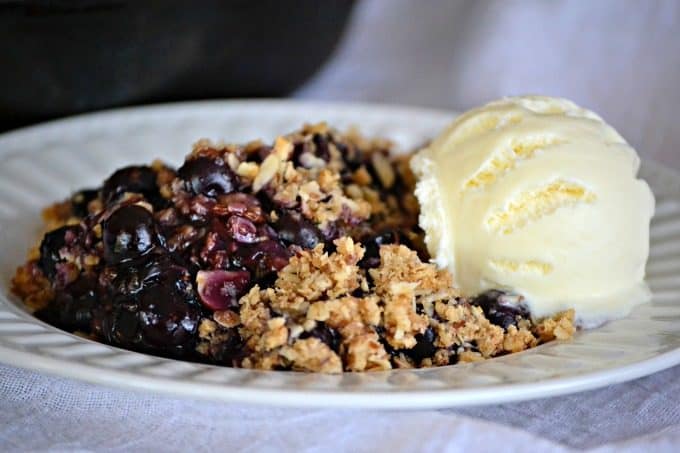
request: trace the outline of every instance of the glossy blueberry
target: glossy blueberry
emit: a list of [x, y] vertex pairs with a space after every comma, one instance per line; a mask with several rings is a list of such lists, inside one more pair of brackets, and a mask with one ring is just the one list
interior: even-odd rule
[[199, 317], [199, 311], [193, 300], [176, 286], [168, 283], [158, 283], [147, 287], [138, 295], [139, 305], [138, 315], [143, 341], [148, 344], [162, 348], [171, 345], [175, 346], [185, 344], [191, 340], [197, 329]]
[[304, 248], [312, 248], [322, 241], [322, 237], [320, 232], [316, 226], [302, 216], [300, 212], [289, 210], [284, 210], [279, 215], [278, 219], [273, 225], [281, 240], [288, 244], [294, 244]]
[[195, 342], [195, 337], [200, 316], [200, 309], [193, 290], [187, 270], [169, 261], [155, 260], [150, 264], [138, 272], [140, 283], [133, 293], [119, 292], [119, 287], [111, 287], [112, 292], [107, 300], [100, 301], [97, 308], [93, 313], [92, 330], [111, 343], [142, 351], [153, 351], [174, 356], [178, 356], [189, 352]]
[[434, 330], [429, 326], [422, 334], [416, 334], [415, 338], [417, 342], [413, 348], [409, 349], [404, 349], [403, 352], [417, 363], [419, 363], [426, 358], [432, 357], [436, 351], [436, 348], [434, 344], [436, 337]]
[[364, 258], [357, 264], [362, 268], [366, 269], [378, 267], [380, 264], [380, 255], [379, 253], [381, 245], [409, 243], [406, 237], [402, 234], [396, 231], [386, 231], [371, 237], [361, 242], [365, 249]]
[[211, 197], [215, 197], [221, 194], [225, 194], [235, 191], [237, 184], [237, 180], [236, 176], [226, 164], [221, 159], [212, 159], [208, 157], [200, 157], [187, 160], [184, 164], [178, 171], [178, 176], [185, 181], [187, 189], [195, 194], [202, 194]]
[[56, 291], [54, 301], [47, 308], [35, 313], [39, 318], [44, 320], [49, 323], [57, 325], [64, 329], [71, 331], [79, 330], [84, 332], [89, 331], [92, 318], [92, 312], [98, 301], [96, 294], [96, 278], [93, 276], [86, 276], [82, 274], [78, 278], [67, 287], [67, 291]]
[[475, 297], [470, 303], [480, 307], [491, 323], [507, 329], [511, 325], [517, 325], [518, 318], [529, 319], [530, 315], [528, 310], [522, 302], [520, 297], [496, 290], [490, 290]]
[[135, 294], [145, 287], [158, 282], [167, 281], [181, 282], [184, 279], [188, 279], [188, 273], [177, 261], [175, 256], [168, 254], [150, 254], [145, 257], [145, 261], [141, 263], [135, 261], [119, 263], [115, 268], [114, 277], [110, 284], [111, 289], [116, 293], [129, 296]]
[[341, 337], [338, 331], [322, 322], [317, 322], [316, 326], [312, 330], [303, 332], [299, 338], [304, 339], [312, 337], [318, 339], [334, 351], [338, 353], [341, 342]]
[[203, 305], [213, 311], [224, 310], [230, 308], [238, 308], [238, 301], [247, 291], [251, 285], [250, 273], [246, 271], [236, 271], [215, 270], [211, 271], [199, 271], [196, 276], [197, 290], [201, 301]]
[[39, 266], [48, 278], [53, 278], [56, 273], [56, 268], [57, 264], [64, 261], [60, 253], [78, 245], [83, 233], [82, 228], [78, 225], [72, 225], [61, 227], [45, 234], [40, 246], [40, 253]]
[[103, 223], [104, 257], [108, 263], [113, 264], [133, 260], [149, 252], [157, 241], [155, 235], [155, 226], [152, 214], [142, 206], [134, 205], [128, 205], [116, 209]]
[[232, 262], [234, 266], [248, 269], [252, 274], [254, 280], [266, 279], [271, 273], [280, 271], [288, 263], [290, 255], [287, 249], [278, 242], [274, 240], [266, 240], [253, 244], [241, 244], [236, 248], [232, 257]]
[[155, 201], [159, 198], [158, 187], [156, 181], [156, 174], [149, 166], [128, 166], [120, 169], [113, 173], [104, 183], [102, 190], [102, 197], [104, 202], [108, 204], [117, 200], [120, 195], [126, 192], [139, 193], [151, 201]]

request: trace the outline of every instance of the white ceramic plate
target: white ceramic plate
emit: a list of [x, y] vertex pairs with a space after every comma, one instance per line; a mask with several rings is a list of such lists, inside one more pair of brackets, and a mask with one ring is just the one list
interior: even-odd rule
[[280, 101], [216, 101], [118, 110], [53, 122], [0, 136], [0, 362], [108, 385], [219, 400], [297, 406], [397, 408], [443, 407], [514, 401], [575, 392], [633, 379], [680, 363], [680, 175], [646, 163], [642, 172], [657, 196], [657, 211], [653, 222], [648, 280], [654, 292], [653, 303], [638, 307], [631, 316], [594, 330], [578, 333], [571, 342], [547, 344], [531, 350], [475, 364], [464, 364], [439, 368], [355, 374], [327, 375], [234, 369], [169, 360], [119, 349], [79, 338], [38, 321], [22, 309], [19, 301], [9, 293], [9, 282], [17, 265], [23, 261], [28, 247], [36, 240], [40, 226], [39, 212], [42, 206], [66, 196], [75, 189], [98, 184], [117, 167], [134, 163], [146, 163], [157, 157], [177, 165], [199, 137], [238, 142], [259, 137], [269, 139], [297, 128], [303, 123], [324, 120], [342, 129], [357, 124], [365, 134], [393, 138], [403, 150], [415, 147], [432, 137], [456, 115], [450, 112], [352, 104], [327, 104]]

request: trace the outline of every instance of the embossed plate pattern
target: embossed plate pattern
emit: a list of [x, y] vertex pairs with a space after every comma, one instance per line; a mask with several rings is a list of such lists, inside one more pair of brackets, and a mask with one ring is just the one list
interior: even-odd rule
[[657, 210], [652, 226], [648, 281], [655, 295], [652, 303], [638, 307], [628, 318], [612, 322], [600, 328], [578, 333], [571, 342], [547, 344], [528, 351], [483, 362], [430, 369], [357, 374], [327, 375], [233, 369], [169, 360], [119, 349], [80, 338], [38, 321], [22, 309], [19, 301], [9, 293], [9, 282], [16, 266], [24, 260], [26, 251], [40, 232], [39, 208], [79, 188], [97, 184], [117, 167], [134, 163], [146, 163], [157, 157], [177, 165], [198, 137], [237, 142], [259, 137], [270, 139], [299, 127], [302, 123], [323, 120], [342, 128], [357, 124], [364, 134], [391, 137], [403, 149], [415, 148], [433, 136], [456, 115], [452, 112], [354, 104], [303, 103], [287, 101], [215, 101], [117, 110], [53, 122], [0, 136], [0, 337], [0, 362], [107, 385], [218, 400], [297, 406], [397, 408], [443, 407], [503, 402], [570, 393], [636, 378], [680, 363], [680, 175], [651, 164], [643, 164], [642, 174], [649, 182], [657, 198]]

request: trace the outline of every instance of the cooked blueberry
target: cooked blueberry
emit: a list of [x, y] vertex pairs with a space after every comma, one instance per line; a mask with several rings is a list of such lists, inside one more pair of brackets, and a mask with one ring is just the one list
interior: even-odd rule
[[263, 145], [258, 148], [250, 151], [246, 156], [246, 161], [250, 162], [254, 162], [261, 163], [272, 151], [272, 147], [267, 145]]
[[365, 297], [368, 293], [361, 288], [358, 288], [351, 292], [352, 297], [361, 298]]
[[358, 265], [365, 269], [378, 267], [380, 264], [380, 257], [379, 252], [382, 245], [408, 243], [408, 239], [401, 233], [394, 231], [387, 231], [380, 234], [373, 236], [362, 242], [365, 249], [364, 257], [359, 261]]
[[385, 337], [385, 328], [381, 326], [376, 326], [375, 331], [379, 338], [380, 343], [382, 344], [386, 352], [392, 357], [397, 356], [399, 351], [395, 350], [388, 342]]
[[270, 273], [279, 271], [287, 264], [290, 256], [288, 250], [275, 240], [266, 240], [253, 244], [240, 244], [236, 247], [232, 256], [232, 262], [235, 267], [245, 268], [251, 271], [254, 280], [258, 281], [267, 277]]
[[274, 226], [281, 240], [288, 244], [293, 244], [298, 245], [304, 248], [312, 248], [322, 241], [321, 233], [312, 223], [303, 217], [301, 213], [290, 210], [286, 210], [281, 212]]
[[315, 145], [315, 155], [320, 158], [327, 162], [330, 160], [330, 154], [328, 137], [320, 134], [315, 134], [313, 137], [313, 141]]
[[518, 318], [529, 319], [530, 315], [528, 310], [522, 302], [522, 297], [495, 290], [490, 290], [479, 295], [472, 300], [470, 304], [479, 306], [483, 311], [485, 315], [490, 322], [506, 329], [511, 325], [517, 325]]
[[249, 272], [245, 271], [236, 271], [215, 270], [211, 271], [199, 271], [196, 276], [197, 290], [202, 304], [208, 308], [215, 311], [238, 307], [238, 301], [247, 291], [251, 282]]
[[177, 282], [189, 279], [189, 274], [180, 262], [178, 262], [178, 257], [170, 254], [162, 254], [153, 257], [153, 259], [149, 259], [141, 269], [141, 280], [143, 284], [149, 284], [150, 282], [167, 281], [173, 281]]
[[210, 197], [215, 197], [221, 194], [225, 194], [235, 191], [237, 184], [237, 179], [235, 175], [227, 165], [221, 159], [213, 159], [206, 157], [198, 157], [198, 158], [187, 160], [182, 167], [178, 170], [178, 174], [186, 183], [187, 189], [196, 194], [203, 194]]
[[143, 289], [139, 296], [139, 308], [138, 315], [143, 341], [150, 345], [163, 348], [169, 345], [178, 346], [192, 341], [197, 329], [199, 317], [199, 311], [195, 303], [174, 285], [166, 284], [155, 284]]
[[341, 236], [343, 231], [337, 223], [328, 223], [324, 228], [320, 229], [322, 235], [325, 243], [325, 250], [330, 253], [335, 250], [333, 243], [334, 240]]
[[166, 281], [178, 283], [189, 278], [189, 272], [183, 267], [177, 263], [176, 258], [168, 254], [157, 255], [149, 256], [147, 261], [142, 264], [136, 262], [122, 263], [115, 266], [114, 279], [109, 283], [114, 292], [126, 295], [134, 295], [146, 286], [159, 282]]
[[268, 224], [265, 223], [257, 226], [257, 234], [260, 241], [267, 239], [276, 240], [280, 239], [279, 235], [275, 229]]
[[272, 147], [268, 146], [263, 146], [258, 149], [257, 153], [256, 153], [260, 161], [260, 162], [265, 160], [271, 153], [273, 149]]
[[53, 278], [56, 273], [56, 265], [64, 260], [61, 253], [76, 245], [82, 236], [83, 231], [81, 227], [77, 225], [64, 226], [49, 232], [44, 236], [40, 246], [40, 254], [39, 265], [41, 269], [49, 278]]
[[417, 363], [419, 363], [424, 359], [433, 356], [436, 351], [436, 348], [434, 344], [436, 338], [434, 330], [429, 326], [424, 333], [414, 335], [417, 342], [413, 348], [409, 349], [404, 349], [403, 352]]
[[316, 326], [312, 330], [303, 332], [299, 338], [304, 339], [312, 337], [318, 339], [336, 352], [338, 352], [341, 344], [341, 337], [338, 331], [322, 322], [317, 322]]
[[90, 276], [82, 275], [69, 285], [66, 291], [57, 291], [55, 297], [54, 306], [59, 307], [59, 312], [55, 321], [63, 328], [74, 331], [75, 330], [85, 331], [89, 330], [92, 317], [92, 312], [97, 303], [96, 292], [96, 279]]
[[123, 303], [116, 306], [112, 314], [110, 322], [103, 324], [108, 328], [106, 338], [111, 342], [115, 344], [120, 344], [127, 347], [144, 346], [140, 344], [142, 340], [141, 335], [140, 321], [138, 312], [138, 308], [136, 304]]
[[92, 330], [111, 343], [142, 351], [153, 351], [175, 356], [180, 356], [192, 350], [200, 316], [200, 310], [190, 285], [183, 279], [189, 276], [176, 274], [145, 285], [134, 295], [115, 294], [107, 301], [101, 301], [93, 314]]
[[150, 167], [144, 166], [130, 166], [118, 170], [111, 175], [104, 183], [102, 190], [102, 197], [105, 203], [110, 203], [118, 198], [122, 194], [126, 192], [140, 193], [151, 201], [155, 201], [159, 197], [158, 188], [156, 181], [156, 174]]
[[156, 242], [154, 222], [152, 214], [142, 206], [134, 205], [129, 205], [118, 208], [103, 223], [104, 256], [107, 262], [114, 264], [135, 259], [145, 254], [151, 250]]
[[227, 222], [227, 228], [232, 238], [241, 243], [251, 244], [258, 241], [258, 235], [256, 226], [249, 220], [243, 217], [237, 216], [231, 216]]
[[128, 266], [117, 266], [106, 269], [101, 278], [103, 284], [111, 288], [113, 292], [125, 295], [133, 295], [142, 289], [144, 283], [143, 270], [139, 269], [133, 265]]
[[99, 197], [99, 191], [94, 189], [85, 189], [87, 190], [82, 190], [72, 195], [71, 200], [73, 214], [78, 217], [85, 217], [89, 214], [88, 207], [89, 203]]
[[274, 287], [277, 279], [277, 274], [275, 273], [269, 273], [257, 279], [257, 281], [256, 282], [261, 289], [271, 288]]
[[213, 361], [224, 364], [228, 366], [237, 366], [240, 361], [247, 353], [247, 349], [244, 348], [243, 340], [238, 333], [237, 329], [226, 329], [220, 333], [220, 342], [212, 342], [209, 346], [208, 354]]

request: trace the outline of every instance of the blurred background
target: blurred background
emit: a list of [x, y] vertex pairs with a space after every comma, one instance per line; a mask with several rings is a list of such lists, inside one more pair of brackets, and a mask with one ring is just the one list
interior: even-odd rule
[[566, 97], [599, 113], [638, 149], [640, 154], [680, 169], [680, 114], [680, 0], [323, 0], [258, 1], [104, 0], [0, 0], [0, 129], [8, 129], [59, 116], [117, 106], [190, 99], [267, 96], [405, 104], [463, 110], [502, 96], [532, 93]]

